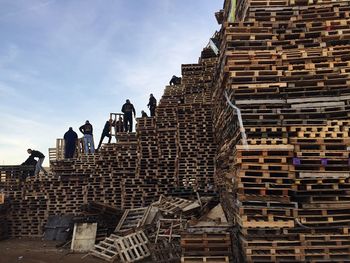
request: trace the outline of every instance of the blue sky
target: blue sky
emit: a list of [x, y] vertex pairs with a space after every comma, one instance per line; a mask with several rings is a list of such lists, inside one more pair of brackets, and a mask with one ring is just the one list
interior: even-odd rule
[[56, 138], [61, 138], [71, 125], [75, 131], [88, 119], [94, 127], [94, 138], [97, 145], [104, 124], [111, 112], [119, 112], [126, 99], [130, 99], [134, 105], [139, 117], [141, 110], [149, 111], [146, 106], [151, 92], [159, 100], [172, 75], [180, 75], [182, 63], [196, 63], [202, 49], [219, 26], [215, 21], [214, 13], [222, 8], [223, 1], [218, 0], [55, 0], [0, 0], [0, 118], [1, 122], [0, 135], [0, 164], [19, 164], [27, 158], [26, 148], [41, 150], [48, 157], [48, 148], [55, 146]]

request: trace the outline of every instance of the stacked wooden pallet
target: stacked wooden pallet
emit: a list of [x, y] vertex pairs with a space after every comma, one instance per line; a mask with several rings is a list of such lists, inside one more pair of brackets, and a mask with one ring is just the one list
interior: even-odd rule
[[0, 193], [0, 240], [8, 238], [8, 210], [9, 206], [4, 193]]
[[[283, 138], [275, 139], [251, 139], [248, 146], [240, 145], [236, 145], [234, 155], [235, 162], [234, 165], [233, 183], [236, 194], [235, 207], [235, 219], [240, 231], [238, 239], [245, 254], [245, 260], [252, 262], [261, 260], [272, 261], [277, 261], [282, 259], [297, 260], [294, 240], [290, 240], [288, 235], [284, 234], [284, 231], [294, 228], [295, 224], [294, 220], [297, 208], [297, 203], [291, 200], [295, 190], [294, 182], [295, 178], [295, 174], [291, 169], [291, 161], [293, 154], [293, 146], [288, 144], [281, 144]], [[274, 242], [272, 247], [270, 247], [270, 242]], [[272, 228], [275, 232], [268, 232]], [[261, 246], [256, 245], [260, 242]]]
[[[51, 165], [51, 172], [49, 176], [28, 177], [29, 173], [25, 167], [1, 167], [1, 178], [0, 185], [13, 201], [9, 221], [12, 236], [27, 236], [40, 235], [49, 215], [70, 213], [77, 215], [80, 211], [80, 206], [88, 202], [93, 201], [111, 205], [123, 209], [128, 209], [146, 206], [157, 200], [161, 194], [193, 195], [194, 191], [207, 192], [213, 193], [213, 182], [215, 147], [212, 130], [210, 100], [210, 85], [217, 60], [209, 49], [205, 49], [199, 63], [188, 66], [184, 66], [185, 70], [183, 80], [185, 84], [167, 87], [156, 111], [156, 117], [150, 118], [138, 118], [137, 133], [118, 133], [118, 143], [105, 144], [97, 154], [82, 154], [77, 158], [66, 160], [52, 160]], [[192, 122], [191, 126], [185, 125]]]
[[164, 94], [160, 103], [156, 110], [156, 122], [158, 142], [158, 163], [157, 180], [160, 182], [159, 187], [161, 192], [167, 194], [172, 192], [177, 184], [177, 173], [176, 169], [177, 163], [177, 154], [178, 150], [177, 141], [178, 134], [177, 123], [177, 109], [178, 105], [181, 101], [183, 89], [178, 86], [172, 87], [168, 86], [165, 90]]
[[185, 232], [181, 234], [181, 243], [182, 253], [181, 262], [187, 263], [198, 262], [215, 262], [219, 263], [224, 262], [229, 262], [231, 254], [231, 239], [229, 233], [187, 233]]
[[[347, 226], [350, 214], [348, 199], [349, 156], [347, 150], [349, 139], [347, 126], [349, 117], [349, 59], [350, 1], [265, 1], [245, 0], [237, 2], [236, 23], [223, 22], [220, 38], [220, 69], [217, 73], [214, 95], [215, 104], [214, 117], [215, 137], [219, 146], [217, 158], [217, 174], [221, 185], [232, 194], [222, 194], [227, 211], [239, 226], [238, 239], [243, 260], [250, 262], [264, 261], [275, 262], [285, 261], [294, 262], [323, 260], [336, 261], [348, 259], [349, 249]], [[225, 103], [225, 92], [234, 104], [241, 109], [244, 129], [238, 125], [237, 113]], [[230, 14], [230, 1], [225, 1], [224, 9], [221, 13], [224, 22]], [[248, 146], [241, 145], [243, 131], [248, 136]], [[320, 242], [328, 242], [329, 246], [321, 247]]]
[[158, 139], [156, 127], [156, 120], [153, 116], [153, 118], [141, 118], [137, 119], [137, 127], [138, 149], [137, 147], [138, 156], [136, 170], [137, 177], [143, 181], [143, 184], [138, 187], [143, 191], [143, 198], [142, 207], [151, 204], [155, 199], [155, 190], [157, 186], [158, 169], [157, 168], [159, 154], [158, 149]]
[[[349, 152], [347, 148], [350, 144], [348, 133], [348, 127], [349, 121], [329, 121], [327, 126], [296, 127], [290, 128], [296, 132], [296, 136], [290, 138], [291, 143], [295, 143], [295, 148], [294, 169], [296, 173], [296, 179], [295, 184], [297, 188], [295, 197], [299, 204], [297, 212], [297, 223], [301, 230], [299, 234], [299, 239], [302, 245], [301, 252], [303, 256], [302, 260], [339, 260], [348, 256], [350, 252], [350, 248], [349, 244], [350, 236], [347, 232], [348, 225], [350, 221], [350, 187], [349, 180], [350, 176], [349, 165]], [[319, 244], [324, 241], [326, 246]]]
[[[211, 49], [204, 49], [202, 54], [206, 58], [201, 58], [198, 64], [182, 64], [182, 74], [183, 78], [182, 83], [184, 87], [184, 103], [179, 106], [178, 111], [179, 161], [178, 171], [179, 175], [179, 182], [184, 188], [193, 189], [202, 192], [210, 192], [214, 190], [214, 183], [213, 179], [214, 167], [214, 158], [215, 146], [213, 143], [213, 132], [211, 116], [211, 99], [212, 91], [211, 87], [213, 74], [217, 60]], [[202, 169], [197, 168], [202, 167]]]

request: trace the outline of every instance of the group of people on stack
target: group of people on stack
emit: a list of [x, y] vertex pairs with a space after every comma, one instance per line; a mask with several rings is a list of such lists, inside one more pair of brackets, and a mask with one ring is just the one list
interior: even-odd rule
[[[113, 126], [116, 133], [121, 132], [132, 132], [133, 128], [133, 117], [137, 118], [136, 117], [136, 112], [134, 107], [128, 98], [120, 111], [124, 112], [123, 113], [123, 117], [120, 115], [118, 120], [111, 119], [107, 120], [104, 126], [98, 146], [96, 150], [97, 152], [99, 150], [105, 137], [109, 138], [107, 139], [110, 144], [112, 137], [111, 131]], [[78, 135], [71, 126], [68, 131], [64, 135], [64, 158], [72, 158], [74, 157], [78, 142]], [[85, 123], [79, 127], [79, 131], [83, 134], [84, 153], [95, 153], [95, 149], [93, 135], [93, 126], [87, 119]], [[22, 165], [35, 166], [34, 175], [37, 175], [42, 169], [46, 175], [47, 171], [41, 166], [45, 158], [44, 154], [36, 150], [28, 149], [27, 151], [30, 155], [26, 161], [22, 163]], [[149, 102], [147, 106], [149, 107], [151, 117], [155, 116], [155, 112], [157, 105], [157, 101], [153, 95], [154, 94], [150, 94]], [[143, 118], [148, 116], [146, 112], [142, 111], [141, 113]]]
[[[123, 117], [119, 116], [118, 120], [108, 119], [104, 126], [98, 146], [96, 150], [97, 152], [99, 150], [105, 137], [108, 137], [108, 143], [110, 143], [112, 138], [111, 130], [113, 126], [116, 133], [121, 132], [132, 132], [133, 128], [133, 117], [136, 117], [136, 112], [134, 107], [131, 103], [129, 99], [127, 99], [121, 110], [123, 114]], [[27, 151], [30, 155], [22, 165], [31, 166], [35, 166], [34, 175], [38, 175], [41, 170], [46, 174], [47, 174], [46, 170], [42, 166], [45, 158], [44, 154], [36, 150], [28, 149]], [[64, 155], [65, 158], [72, 158], [74, 157], [78, 142], [78, 136], [71, 126], [68, 131], [64, 135], [64, 140], [65, 144]], [[93, 136], [93, 127], [87, 119], [85, 123], [78, 130], [83, 134], [84, 148], [84, 153], [95, 153], [95, 150]], [[157, 101], [151, 93], [147, 107], [149, 108], [151, 117], [155, 116], [155, 113], [157, 105]], [[181, 78], [174, 75], [168, 85], [177, 85], [181, 84]], [[142, 110], [141, 115], [142, 118], [148, 117], [147, 113]]]
[[[112, 132], [112, 127], [114, 127], [116, 133], [121, 132], [132, 132], [133, 128], [133, 117], [136, 118], [136, 111], [132, 103], [127, 99], [121, 110], [123, 114], [123, 117], [119, 116], [118, 120], [111, 119], [107, 120], [104, 126], [98, 146], [96, 150], [97, 151], [99, 150], [105, 137], [109, 138], [108, 139], [108, 143], [110, 143], [112, 138], [111, 130]], [[93, 136], [93, 128], [88, 120], [78, 129], [84, 135], [83, 139], [84, 143], [84, 153], [95, 153], [95, 150]], [[78, 135], [70, 127], [64, 136], [65, 146], [65, 158], [73, 158], [77, 143], [78, 139]], [[149, 102], [147, 106], [150, 110], [150, 115], [151, 117], [155, 116], [155, 112], [157, 105], [157, 101], [153, 95], [154, 94], [150, 94]], [[149, 117], [144, 111], [141, 111], [142, 117]]]

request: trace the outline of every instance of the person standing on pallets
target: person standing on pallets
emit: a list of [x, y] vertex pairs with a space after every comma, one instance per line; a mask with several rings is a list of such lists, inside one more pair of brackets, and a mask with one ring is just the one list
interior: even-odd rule
[[46, 176], [48, 174], [44, 168], [42, 166], [43, 162], [45, 158], [45, 155], [39, 151], [34, 150], [30, 149], [27, 150], [27, 151], [30, 155], [28, 159], [27, 160], [31, 159], [38, 158], [38, 160], [36, 164], [35, 169], [34, 175], [38, 175], [41, 169], [43, 171]]
[[93, 137], [93, 128], [89, 121], [87, 120], [84, 125], [82, 125], [79, 129], [84, 135], [84, 145], [85, 153], [89, 153], [89, 149], [91, 154], [95, 152]]
[[73, 130], [71, 126], [68, 131], [64, 134], [65, 149], [64, 156], [66, 158], [73, 158], [75, 152], [78, 139], [78, 136], [76, 132], [74, 131]]
[[[133, 104], [131, 104], [129, 99], [127, 99], [125, 104], [123, 105], [121, 110], [124, 114], [124, 131], [127, 132], [127, 131], [132, 132], [133, 126], [133, 118], [132, 114], [134, 114], [134, 118], [136, 116], [136, 112], [134, 107]], [[129, 128], [128, 126], [129, 124]]]
[[116, 134], [120, 132], [124, 132], [124, 130], [123, 117], [122, 119], [121, 115], [117, 121], [115, 121], [114, 125]]
[[154, 94], [150, 94], [149, 102], [147, 106], [149, 107], [150, 111], [150, 115], [151, 117], [155, 116], [155, 112], [157, 104], [157, 101], [153, 95]]
[[100, 148], [104, 138], [107, 137], [109, 138], [108, 143], [110, 143], [112, 138], [111, 131], [111, 125], [113, 124], [113, 120], [112, 119], [108, 119], [110, 120], [106, 121], [105, 125], [103, 129], [99, 143], [97, 148], [97, 152]]

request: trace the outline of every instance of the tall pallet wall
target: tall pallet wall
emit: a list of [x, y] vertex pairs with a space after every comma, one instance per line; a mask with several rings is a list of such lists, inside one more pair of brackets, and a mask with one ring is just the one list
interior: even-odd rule
[[[229, 218], [236, 223], [238, 230], [236, 238], [242, 262], [296, 262], [337, 261], [348, 260], [350, 253], [350, 236], [348, 230], [350, 221], [349, 184], [350, 171], [348, 147], [350, 143], [348, 131], [350, 108], [350, 14], [350, 1], [312, 0], [272, 0], [268, 1], [244, 0], [237, 3], [235, 23], [223, 22], [220, 40], [219, 71], [216, 75], [214, 97], [216, 104], [214, 115], [215, 138], [219, 146], [217, 158], [217, 177], [223, 190], [222, 201]], [[236, 114], [224, 100], [225, 90], [233, 103], [241, 109], [248, 145], [242, 145], [241, 134]], [[228, 19], [231, 1], [224, 1], [224, 22]]]

